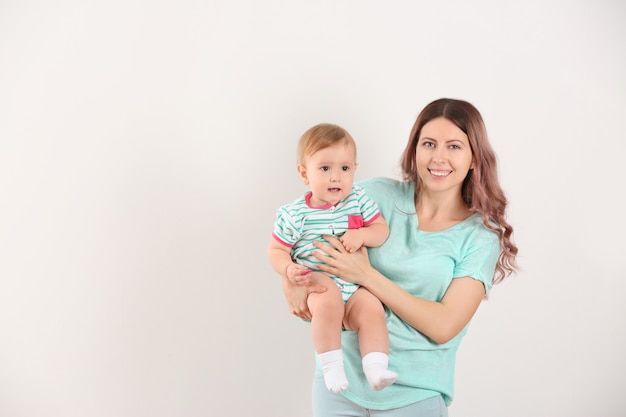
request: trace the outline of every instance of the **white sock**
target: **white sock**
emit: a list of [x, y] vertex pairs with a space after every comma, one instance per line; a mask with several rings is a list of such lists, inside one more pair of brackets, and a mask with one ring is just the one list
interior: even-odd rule
[[394, 383], [397, 377], [397, 373], [394, 372], [387, 369], [389, 359], [387, 354], [380, 352], [371, 352], [364, 356], [362, 360], [363, 370], [370, 385], [374, 390], [378, 391]]
[[340, 349], [317, 354], [322, 367], [325, 383], [327, 387], [331, 392], [340, 393], [348, 387], [348, 381], [344, 371], [343, 354]]

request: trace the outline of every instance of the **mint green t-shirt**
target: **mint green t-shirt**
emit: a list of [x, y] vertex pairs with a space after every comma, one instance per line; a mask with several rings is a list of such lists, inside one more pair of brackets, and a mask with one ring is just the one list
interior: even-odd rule
[[[415, 212], [413, 183], [384, 178], [376, 178], [359, 183], [378, 205], [390, 228], [390, 236], [381, 247], [368, 249], [371, 264], [385, 276], [413, 295], [433, 301], [440, 301], [453, 278], [471, 277], [484, 283], [486, 293], [491, 289], [493, 276], [500, 249], [497, 233], [486, 228], [482, 223], [481, 217], [475, 214], [463, 221], [443, 231], [429, 232], [417, 230], [418, 220]], [[363, 373], [357, 335], [354, 331], [343, 331], [342, 338], [346, 372], [350, 385], [343, 394], [349, 399], [366, 408], [383, 410], [401, 407], [440, 394], [448, 406], [452, 400], [456, 351], [467, 329], [467, 325], [456, 337], [444, 344], [437, 344], [407, 324], [392, 312], [386, 309], [388, 330], [390, 339], [389, 369], [399, 374], [395, 383], [380, 391], [375, 391], [370, 388]]]

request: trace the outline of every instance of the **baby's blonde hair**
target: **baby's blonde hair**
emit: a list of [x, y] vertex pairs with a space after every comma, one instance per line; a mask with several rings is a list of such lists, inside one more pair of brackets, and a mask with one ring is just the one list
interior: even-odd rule
[[354, 147], [356, 159], [356, 145], [354, 140], [350, 134], [343, 128], [337, 125], [329, 123], [320, 123], [308, 129], [300, 138], [297, 151], [298, 164], [303, 164], [306, 156], [310, 156], [316, 152], [342, 142], [346, 144]]

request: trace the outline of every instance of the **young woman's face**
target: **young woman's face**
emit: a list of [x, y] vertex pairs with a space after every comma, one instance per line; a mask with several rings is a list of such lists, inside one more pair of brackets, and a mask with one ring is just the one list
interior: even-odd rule
[[314, 207], [321, 207], [329, 204], [334, 205], [349, 195], [352, 189], [356, 165], [356, 149], [350, 144], [340, 143], [320, 150], [311, 155], [308, 155], [303, 163], [298, 166], [298, 170], [305, 184], [309, 185], [312, 192], [312, 196], [310, 202]]
[[473, 168], [473, 156], [467, 135], [453, 123], [444, 117], [438, 117], [425, 124], [422, 128], [416, 149], [416, 164], [419, 178], [422, 182], [424, 189], [433, 192], [454, 192], [460, 194], [463, 182], [467, 175], [469, 170]]

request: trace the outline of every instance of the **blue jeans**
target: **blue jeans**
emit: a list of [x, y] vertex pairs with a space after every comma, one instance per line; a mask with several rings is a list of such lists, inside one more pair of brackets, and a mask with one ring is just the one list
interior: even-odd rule
[[373, 410], [364, 408], [354, 403], [346, 398], [342, 395], [331, 392], [327, 389], [324, 382], [322, 373], [317, 369], [313, 383], [312, 394], [313, 416], [316, 417], [448, 417], [448, 411], [443, 399], [440, 395], [429, 398], [410, 405], [394, 409], [386, 410]]

